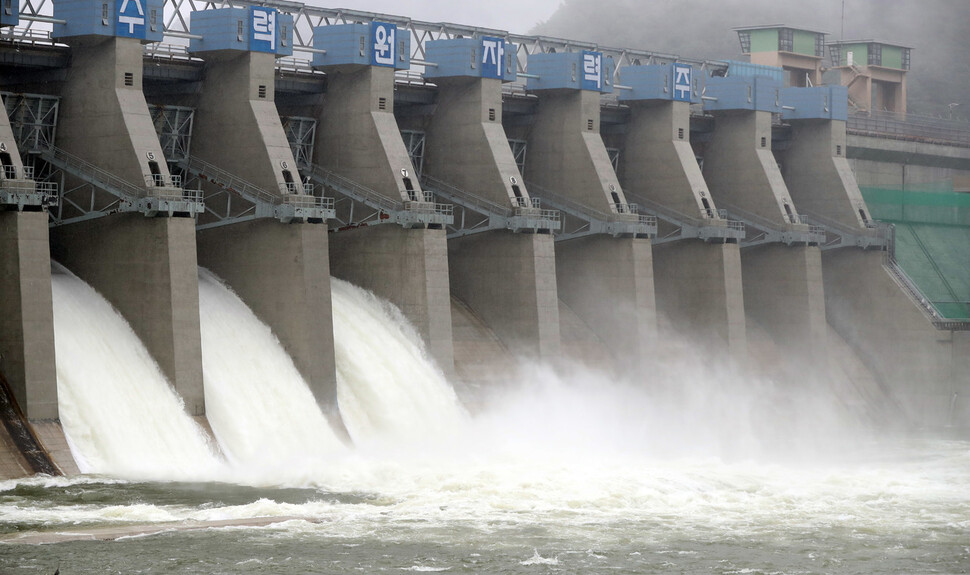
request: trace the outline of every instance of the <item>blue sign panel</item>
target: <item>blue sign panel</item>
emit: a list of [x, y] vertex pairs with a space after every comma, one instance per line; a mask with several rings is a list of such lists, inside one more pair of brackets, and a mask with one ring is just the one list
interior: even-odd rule
[[692, 80], [692, 67], [689, 65], [675, 63], [672, 70], [673, 76], [673, 100], [691, 102]]
[[396, 45], [395, 43], [397, 34], [396, 25], [389, 23], [384, 23], [375, 21], [371, 23], [371, 39], [372, 47], [371, 64], [377, 66], [394, 67], [396, 55]]
[[116, 0], [116, 36], [123, 37], [146, 39], [146, 16], [143, 4], [143, 0]]
[[481, 76], [486, 78], [503, 79], [505, 52], [505, 42], [502, 38], [486, 37], [482, 37], [482, 51]]
[[277, 10], [273, 8], [250, 6], [251, 16], [250, 51], [275, 53], [277, 46]]
[[583, 51], [581, 63], [582, 68], [581, 75], [580, 88], [586, 90], [600, 91], [602, 89], [603, 77], [602, 64], [603, 56], [600, 52]]

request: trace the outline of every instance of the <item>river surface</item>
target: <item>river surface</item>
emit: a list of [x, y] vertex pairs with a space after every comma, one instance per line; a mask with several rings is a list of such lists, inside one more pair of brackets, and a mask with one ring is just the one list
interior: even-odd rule
[[0, 483], [0, 571], [3, 575], [136, 573], [293, 574], [435, 572], [499, 574], [605, 574], [640, 573], [795, 574], [970, 573], [970, 440], [889, 435], [876, 433], [823, 382], [770, 382], [722, 366], [700, 365], [667, 353], [639, 377], [623, 381], [576, 366], [567, 369], [525, 364], [511, 380], [487, 389], [455, 389], [428, 358], [417, 335], [393, 306], [351, 285], [334, 280], [333, 292], [340, 426], [320, 410], [276, 338], [216, 276], [200, 270], [200, 300], [206, 399], [212, 437], [183, 411], [181, 403], [130, 328], [95, 291], [62, 269], [53, 278], [59, 400], [63, 427], [84, 475], [71, 478], [37, 477]]
[[[540, 453], [530, 457], [514, 452], [480, 458], [474, 454], [358, 453], [333, 460], [333, 469], [313, 487], [254, 487], [212, 482], [129, 482], [89, 476], [70, 480], [37, 478], [0, 484], [0, 527], [6, 535], [20, 532], [79, 533], [98, 527], [155, 525], [156, 533], [103, 541], [69, 541], [42, 545], [0, 544], [0, 573], [52, 573], [59, 565], [62, 573], [391, 573], [411, 571], [443, 571], [461, 573], [967, 573], [970, 566], [970, 442], [924, 439], [895, 442], [846, 452], [844, 461], [808, 466], [697, 459], [582, 457], [570, 461]], [[277, 524], [177, 530], [186, 523], [276, 516], [286, 519]]]

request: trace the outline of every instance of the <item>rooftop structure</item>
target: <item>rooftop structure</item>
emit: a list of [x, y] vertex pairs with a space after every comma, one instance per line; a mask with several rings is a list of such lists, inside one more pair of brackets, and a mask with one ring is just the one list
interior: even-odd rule
[[787, 73], [783, 83], [787, 87], [800, 87], [821, 85], [821, 70], [824, 57], [825, 37], [828, 33], [779, 25], [768, 25], [736, 28], [743, 53], [748, 54], [752, 64], [772, 66], [783, 68]]
[[867, 111], [884, 111], [906, 113], [906, 75], [911, 63], [911, 48], [896, 44], [892, 44], [871, 40], [848, 40], [828, 44], [831, 65], [833, 69], [838, 71], [838, 83], [848, 87], [850, 103], [856, 110]]

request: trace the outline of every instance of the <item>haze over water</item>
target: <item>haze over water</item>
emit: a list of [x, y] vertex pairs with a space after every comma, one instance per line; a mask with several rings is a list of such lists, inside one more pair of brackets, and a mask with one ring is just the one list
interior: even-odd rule
[[[726, 367], [693, 365], [674, 350], [639, 381], [616, 381], [578, 367], [559, 373], [545, 366], [524, 366], [516, 379], [486, 392], [471, 412], [461, 406], [455, 391], [428, 359], [413, 331], [390, 305], [342, 281], [334, 284], [335, 335], [338, 341], [339, 403], [355, 446], [346, 448], [322, 431], [322, 415], [307, 407], [308, 392], [270, 332], [215, 277], [202, 272], [201, 292], [206, 382], [226, 391], [206, 395], [210, 413], [245, 411], [240, 423], [211, 422], [224, 457], [186, 444], [174, 466], [166, 452], [145, 447], [140, 433], [110, 428], [88, 405], [111, 401], [111, 411], [133, 410], [165, 390], [139, 374], [148, 358], [120, 345], [141, 345], [97, 295], [78, 281], [55, 280], [59, 386], [74, 386], [60, 396], [86, 425], [83, 436], [64, 423], [77, 451], [86, 455], [111, 437], [121, 463], [87, 455], [88, 475], [76, 478], [36, 478], [0, 483], [0, 528], [6, 533], [48, 534], [122, 528], [132, 532], [115, 541], [65, 541], [46, 545], [0, 544], [0, 573], [93, 573], [357, 573], [427, 571], [481, 573], [962, 573], [970, 570], [970, 443], [959, 440], [883, 437], [869, 433], [831, 397], [792, 397], [791, 386], [746, 377]], [[99, 366], [75, 364], [91, 356], [82, 348], [62, 366], [61, 349], [72, 332], [77, 346], [114, 341], [98, 364], [122, 364], [111, 376], [139, 393], [110, 396], [103, 378], [76, 375]], [[215, 359], [217, 342], [231, 339], [254, 364], [275, 365], [267, 373]], [[156, 424], [160, 440], [193, 421], [176, 409]], [[209, 522], [277, 517], [275, 525], [213, 525]], [[287, 419], [283, 428], [259, 421], [260, 416]], [[265, 410], [230, 404], [234, 401], [263, 402]], [[204, 469], [192, 462], [212, 457], [213, 465]], [[291, 438], [288, 427], [307, 430]], [[258, 396], [271, 385], [273, 397]], [[175, 472], [186, 466], [198, 475]]]

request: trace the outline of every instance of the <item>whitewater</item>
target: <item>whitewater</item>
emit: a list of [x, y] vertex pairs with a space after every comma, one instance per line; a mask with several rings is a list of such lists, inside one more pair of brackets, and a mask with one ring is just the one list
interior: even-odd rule
[[[353, 444], [338, 441], [276, 338], [218, 278], [202, 270], [199, 278], [207, 409], [217, 445], [208, 444], [192, 420], [175, 409], [154, 415], [157, 426], [185, 428], [178, 437], [140, 436], [135, 419], [101, 430], [123, 405], [180, 406], [163, 379], [152, 377], [147, 352], [123, 351], [95, 363], [123, 362], [110, 373], [120, 387], [138, 387], [137, 394], [122, 395], [111, 411], [98, 411], [98, 399], [64, 395], [82, 423], [63, 423], [75, 449], [84, 453], [86, 475], [75, 478], [36, 478], [0, 483], [0, 571], [14, 573], [178, 572], [183, 573], [347, 573], [389, 571], [504, 573], [856, 573], [967, 572], [970, 564], [970, 442], [959, 439], [873, 436], [832, 398], [815, 397], [717, 365], [690, 365], [688, 349], [672, 349], [643, 377], [620, 380], [577, 367], [522, 366], [517, 377], [477, 396], [473, 412], [461, 406], [462, 388], [453, 388], [429, 358], [417, 335], [393, 306], [354, 286], [335, 280], [333, 290], [339, 409]], [[76, 277], [57, 275], [54, 296], [57, 328], [59, 389], [83, 382], [75, 366], [61, 365], [62, 337], [111, 341], [111, 349], [138, 341], [118, 316]], [[111, 449], [171, 439], [172, 448], [127, 462]], [[15, 544], [16, 537], [76, 532], [47, 545]], [[84, 540], [84, 533], [103, 533], [106, 540]]]

